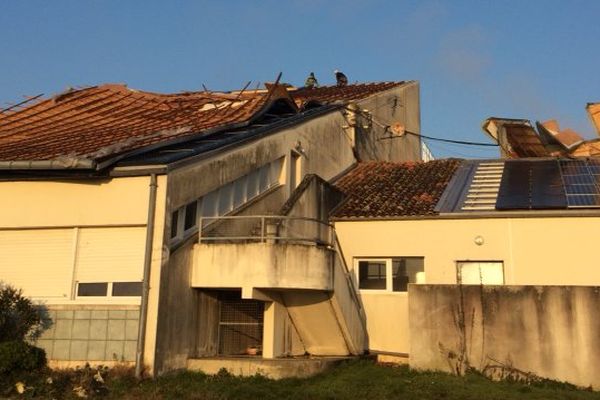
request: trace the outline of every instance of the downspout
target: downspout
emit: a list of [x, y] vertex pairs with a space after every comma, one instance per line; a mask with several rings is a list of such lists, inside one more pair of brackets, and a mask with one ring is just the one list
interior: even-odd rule
[[141, 379], [143, 370], [143, 364], [146, 329], [146, 323], [148, 311], [148, 299], [150, 286], [149, 284], [152, 256], [154, 229], [154, 224], [156, 204], [157, 186], [157, 179], [156, 174], [151, 174], [149, 187], [150, 187], [147, 222], [147, 230], [145, 248], [143, 279], [143, 287], [140, 311], [138, 336], [137, 341], [135, 375], [137, 379]]

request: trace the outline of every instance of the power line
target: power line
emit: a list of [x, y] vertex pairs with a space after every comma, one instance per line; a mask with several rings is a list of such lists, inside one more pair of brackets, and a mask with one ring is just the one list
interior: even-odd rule
[[[440, 138], [424, 135], [405, 130], [405, 134], [411, 135], [435, 141], [465, 145], [474, 146], [498, 147], [498, 144], [466, 141]], [[373, 118], [372, 114], [368, 114], [359, 109], [354, 109], [344, 106], [343, 108], [349, 111], [357, 113], [364, 117], [369, 119], [374, 122], [378, 125], [384, 128], [384, 133], [389, 131], [391, 125], [384, 123]], [[378, 140], [385, 140], [398, 138], [403, 136], [390, 136], [392, 135], [379, 138]]]

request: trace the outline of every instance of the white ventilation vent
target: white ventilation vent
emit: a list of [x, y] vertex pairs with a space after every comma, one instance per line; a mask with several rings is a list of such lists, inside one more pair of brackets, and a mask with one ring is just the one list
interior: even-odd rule
[[504, 167], [504, 162], [501, 161], [497, 162], [481, 162], [478, 166], [471, 183], [466, 197], [461, 209], [463, 211], [482, 211], [495, 210], [495, 206]]

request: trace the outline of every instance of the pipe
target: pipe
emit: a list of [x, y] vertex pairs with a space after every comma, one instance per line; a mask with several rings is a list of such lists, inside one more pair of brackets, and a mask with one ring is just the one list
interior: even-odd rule
[[139, 326], [137, 342], [136, 356], [135, 375], [137, 379], [141, 379], [143, 370], [143, 362], [148, 309], [148, 299], [150, 286], [149, 284], [152, 255], [154, 228], [155, 211], [156, 207], [157, 186], [157, 178], [156, 174], [151, 174], [149, 188], [150, 186], [147, 222], [147, 230], [145, 248], [143, 279], [143, 289], [140, 309]]

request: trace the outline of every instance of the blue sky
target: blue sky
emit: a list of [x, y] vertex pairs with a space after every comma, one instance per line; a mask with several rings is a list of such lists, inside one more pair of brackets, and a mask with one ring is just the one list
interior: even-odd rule
[[[421, 108], [422, 132], [427, 135], [457, 140], [486, 141], [479, 125], [488, 115], [539, 120], [557, 118], [562, 126], [575, 129], [592, 139], [594, 131], [585, 112], [585, 103], [600, 101], [600, 53], [598, 45], [600, 34], [600, 1], [557, 0], [485, 1], [282, 0], [264, 1], [90, 1], [76, 0], [30, 1], [4, 0], [0, 17], [0, 107], [22, 100], [24, 95], [53, 94], [73, 86], [123, 81], [133, 88], [163, 92], [202, 89], [202, 83], [212, 90], [227, 90], [273, 80], [281, 70], [284, 81], [301, 86], [308, 72], [313, 71], [322, 84], [333, 83], [332, 69], [342, 69], [352, 81], [419, 80], [421, 84]], [[436, 157], [497, 157], [496, 149], [429, 143]]]

